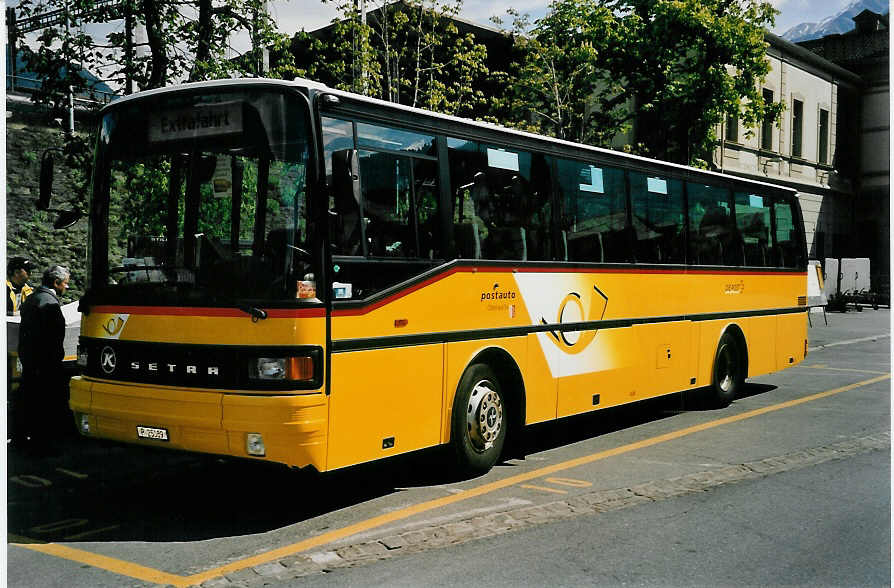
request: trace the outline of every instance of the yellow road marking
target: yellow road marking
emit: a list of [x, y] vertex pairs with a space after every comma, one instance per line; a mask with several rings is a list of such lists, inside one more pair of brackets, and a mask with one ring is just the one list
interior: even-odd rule
[[598, 461], [656, 445], [721, 426], [734, 423], [877, 383], [889, 379], [890, 373], [877, 377], [796, 399], [703, 423], [643, 440], [574, 459], [485, 484], [460, 493], [432, 500], [387, 513], [289, 545], [237, 561], [190, 576], [182, 576], [171, 574], [125, 561], [55, 544], [13, 544], [19, 547], [49, 554], [138, 579], [185, 588], [223, 575], [283, 558], [422, 513], [492, 492], [501, 489]]
[[20, 475], [9, 478], [9, 480], [23, 486], [30, 488], [39, 488], [52, 486], [52, 482], [44, 478], [34, 475], [26, 474], [24, 475]]
[[572, 487], [581, 488], [588, 487], [592, 486], [592, 482], [567, 478], [551, 477], [546, 479], [546, 481], [552, 483]]
[[56, 467], [56, 471], [78, 479], [86, 479], [89, 477], [88, 474], [85, 474], [69, 470], [61, 467]]
[[181, 587], [189, 586], [190, 582], [184, 582], [185, 577], [167, 573], [159, 570], [118, 559], [58, 544], [28, 544], [19, 546], [35, 551], [89, 565], [96, 568], [102, 569], [133, 578], [157, 584], [169, 584]]
[[536, 490], [553, 493], [562, 494], [567, 494], [567, 491], [563, 490], [546, 487], [539, 486], [526, 484], [521, 484], [520, 487], [523, 488]]
[[803, 365], [799, 367], [802, 367], [812, 369], [818, 369], [834, 371], [848, 372], [852, 373], [875, 374], [882, 375], [887, 374], [887, 372], [868, 370], [857, 369], [851, 368], [838, 368], [830, 367], [825, 364], [818, 364], [816, 365]]
[[87, 531], [73, 535], [66, 536], [64, 539], [70, 541], [81, 539], [89, 536], [103, 533], [112, 530], [120, 528], [120, 525], [112, 525]]

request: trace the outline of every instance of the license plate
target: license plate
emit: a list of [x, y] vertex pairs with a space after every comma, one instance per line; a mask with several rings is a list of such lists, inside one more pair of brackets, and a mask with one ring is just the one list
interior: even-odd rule
[[140, 438], [164, 441], [168, 441], [169, 438], [167, 429], [151, 427], [137, 426], [137, 437]]

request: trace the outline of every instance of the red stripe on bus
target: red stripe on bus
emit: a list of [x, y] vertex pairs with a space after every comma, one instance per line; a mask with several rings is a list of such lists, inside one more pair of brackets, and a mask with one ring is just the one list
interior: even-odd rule
[[457, 273], [597, 273], [650, 274], [709, 275], [714, 274], [719, 275], [742, 274], [750, 275], [799, 276], [807, 277], [807, 272], [789, 271], [744, 270], [740, 268], [700, 270], [645, 268], [550, 268], [498, 266], [464, 266], [454, 268], [426, 279], [419, 283], [394, 293], [372, 304], [356, 308], [346, 309], [334, 309], [332, 315], [336, 317], [361, 316]]
[[[229, 318], [248, 317], [249, 315], [243, 311], [231, 308], [199, 307], [174, 307], [152, 306], [115, 306], [108, 305], [91, 307], [91, 312], [112, 314], [147, 315], [170, 316], [196, 316]], [[320, 308], [312, 309], [265, 309], [269, 318], [308, 318], [325, 316], [325, 309]]]

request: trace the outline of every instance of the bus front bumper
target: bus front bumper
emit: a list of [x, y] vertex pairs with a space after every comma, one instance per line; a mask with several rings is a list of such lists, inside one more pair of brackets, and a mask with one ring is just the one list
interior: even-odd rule
[[77, 377], [71, 379], [69, 405], [75, 416], [76, 425], [82, 434], [91, 437], [172, 449], [267, 460], [297, 467], [313, 466], [321, 471], [325, 469], [328, 398], [321, 392], [307, 394], [270, 396], [239, 394], [98, 381]]

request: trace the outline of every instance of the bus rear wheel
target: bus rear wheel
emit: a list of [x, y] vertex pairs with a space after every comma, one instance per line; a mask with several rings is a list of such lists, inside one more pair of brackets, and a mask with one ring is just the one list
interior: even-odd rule
[[713, 398], [716, 405], [720, 407], [728, 406], [736, 397], [744, 382], [742, 355], [739, 349], [739, 345], [734, 337], [728, 332], [723, 334], [719, 342], [713, 365], [712, 384]]
[[505, 399], [499, 380], [493, 370], [485, 364], [479, 363], [469, 366], [461, 378], [453, 404], [451, 437], [457, 465], [461, 473], [475, 475], [482, 474], [490, 470], [500, 458], [505, 442], [508, 424]]

